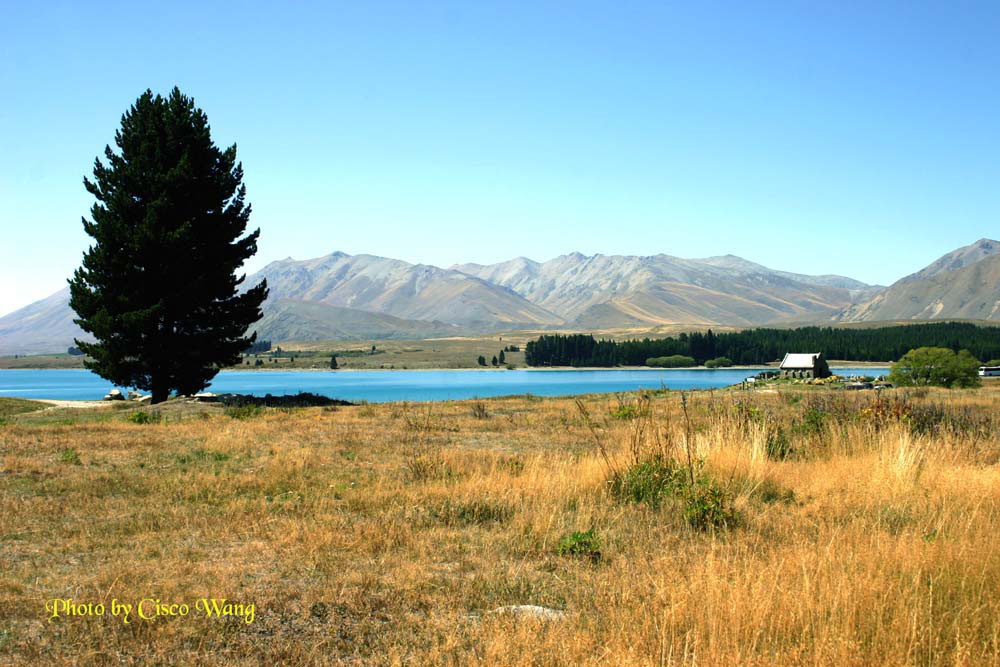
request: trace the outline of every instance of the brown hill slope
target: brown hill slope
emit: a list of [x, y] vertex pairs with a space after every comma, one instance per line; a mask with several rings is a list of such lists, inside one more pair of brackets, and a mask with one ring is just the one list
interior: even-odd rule
[[870, 300], [847, 309], [837, 318], [843, 321], [874, 321], [897, 320], [952, 319], [1000, 320], [1000, 255], [995, 254], [952, 271], [939, 271], [928, 273], [929, 277], [918, 279], [907, 278], [899, 281]]

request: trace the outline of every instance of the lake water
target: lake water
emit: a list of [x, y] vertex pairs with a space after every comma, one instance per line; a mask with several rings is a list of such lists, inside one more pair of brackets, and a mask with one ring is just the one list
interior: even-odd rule
[[[586, 370], [549, 371], [533, 370], [412, 371], [343, 371], [331, 372], [225, 371], [218, 374], [207, 390], [216, 393], [241, 393], [262, 396], [269, 393], [274, 395], [293, 394], [303, 391], [351, 401], [385, 402], [396, 401], [443, 401], [530, 393], [539, 396], [557, 396], [596, 393], [624, 392], [665, 387], [674, 390], [708, 389], [726, 387], [758, 374], [760, 370]], [[76, 400], [98, 400], [112, 388], [110, 383], [87, 370], [0, 370], [0, 397]], [[833, 369], [839, 375], [879, 375], [888, 373], [887, 368]]]

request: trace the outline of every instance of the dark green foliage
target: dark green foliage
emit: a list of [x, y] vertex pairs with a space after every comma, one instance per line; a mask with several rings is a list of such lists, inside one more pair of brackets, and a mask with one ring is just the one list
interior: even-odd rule
[[596, 562], [600, 560], [601, 556], [601, 542], [599, 538], [592, 527], [590, 530], [583, 532], [578, 531], [571, 534], [565, 535], [560, 539], [557, 548], [557, 553], [561, 556], [567, 556], [584, 557]]
[[60, 462], [78, 466], [82, 464], [81, 460], [77, 451], [72, 448], [66, 448], [61, 451], [59, 457]]
[[225, 414], [233, 419], [242, 420], [252, 419], [262, 414], [263, 410], [260, 406], [253, 404], [246, 404], [244, 405], [227, 407], [225, 410]]
[[653, 357], [645, 360], [645, 365], [654, 367], [669, 368], [674, 368], [689, 367], [697, 365], [695, 358], [684, 355], [671, 355], [662, 357]]
[[81, 356], [85, 353], [75, 346], [70, 346], [67, 350], [67, 354], [74, 356]]
[[612, 476], [610, 483], [611, 494], [620, 500], [637, 503], [643, 503], [654, 509], [659, 507], [663, 501], [678, 494], [689, 483], [688, 472], [671, 459], [652, 459], [632, 466], [622, 474]]
[[641, 416], [644, 413], [638, 405], [631, 404], [627, 405], [623, 404], [611, 411], [611, 417], [618, 420], [632, 420]]
[[695, 332], [667, 338], [619, 341], [597, 340], [591, 335], [544, 335], [525, 345], [525, 361], [530, 366], [590, 366], [643, 365], [648, 358], [676, 355], [690, 356], [700, 363], [723, 356], [738, 364], [760, 364], [780, 360], [786, 352], [822, 352], [827, 359], [866, 361], [889, 361], [898, 359], [909, 350], [924, 346], [946, 347], [956, 352], [965, 348], [978, 359], [1000, 357], [1000, 328], [955, 322], [938, 322], [866, 329], [854, 328], [807, 327], [793, 329], [756, 329], [720, 334]]
[[480, 355], [477, 360], [478, 365], [481, 366], [486, 366], [486, 360], [484, 356]]
[[982, 365], [993, 367], [997, 367], [1000, 366], [1000, 359], [991, 359], [991, 360]]
[[690, 470], [671, 459], [654, 458], [632, 466], [623, 474], [613, 475], [610, 481], [610, 488], [612, 495], [626, 502], [642, 503], [655, 510], [667, 502], [674, 502], [679, 508], [688, 524], [693, 528], [703, 530], [737, 526], [739, 517], [732, 505], [731, 495], [710, 476], [704, 472], [700, 461]]
[[496, 355], [495, 354], [492, 358], [491, 363], [493, 366], [497, 366], [499, 362], [498, 363], [498, 359]]
[[733, 364], [732, 360], [726, 357], [718, 357], [714, 359], [707, 360], [704, 364], [706, 368], [718, 368], [731, 367]]
[[809, 437], [815, 437], [823, 435], [826, 430], [826, 425], [827, 413], [815, 407], [809, 407], [804, 411], [801, 420], [794, 426], [796, 433]]
[[732, 505], [732, 501], [728, 493], [717, 483], [709, 477], [703, 476], [687, 492], [684, 497], [683, 512], [686, 521], [693, 528], [700, 530], [710, 530], [736, 526], [739, 521], [739, 517]]
[[936, 347], [922, 347], [908, 351], [897, 363], [892, 365], [889, 380], [899, 386], [919, 386], [970, 387], [978, 386], [981, 382], [978, 374], [979, 362], [968, 351], [963, 349], [957, 353], [948, 348]]
[[127, 416], [127, 420], [132, 423], [141, 425], [157, 423], [161, 422], [161, 416], [159, 413], [143, 411], [135, 411]]
[[249, 347], [244, 350], [244, 354], [259, 354], [268, 352], [271, 348], [272, 342], [269, 340], [255, 340]]
[[504, 350], [501, 350], [498, 357], [498, 361], [500, 365], [506, 364], [505, 363], [505, 354]]
[[336, 355], [332, 355], [330, 361], [330, 368], [332, 369], [336, 369], [338, 368], [338, 364], [337, 360]]
[[256, 251], [259, 230], [243, 236], [250, 216], [235, 145], [221, 151], [212, 141], [206, 115], [176, 88], [165, 98], [147, 90], [123, 116], [115, 140], [118, 151], [105, 147], [106, 164], [95, 159], [94, 180], [84, 179], [85, 187], [97, 200], [91, 209], [91, 220], [83, 220], [84, 229], [94, 240], [70, 282], [70, 304], [79, 317], [76, 322], [98, 342], [74, 342], [90, 359], [84, 365], [115, 384], [152, 390], [154, 404], [166, 399], [171, 391], [191, 395], [203, 389], [222, 366], [238, 363], [241, 353], [255, 342], [256, 334], [246, 337], [247, 328], [261, 317], [260, 305], [268, 294], [265, 282], [239, 294], [243, 278], [235, 273]]

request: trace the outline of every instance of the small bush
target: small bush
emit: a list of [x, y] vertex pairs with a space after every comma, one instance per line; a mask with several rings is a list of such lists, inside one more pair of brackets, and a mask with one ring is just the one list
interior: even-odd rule
[[429, 515], [441, 523], [451, 526], [486, 525], [504, 523], [510, 519], [514, 512], [513, 508], [505, 503], [482, 500], [455, 502], [447, 498], [444, 502], [429, 507]]
[[142, 411], [135, 411], [127, 416], [127, 420], [132, 423], [141, 425], [159, 423], [161, 419], [161, 415], [157, 413]]
[[728, 493], [714, 481], [704, 476], [685, 494], [683, 509], [684, 518], [691, 527], [700, 530], [709, 530], [736, 526], [738, 520], [738, 514], [733, 507]]
[[795, 503], [795, 498], [794, 492], [790, 489], [783, 487], [773, 480], [769, 478], [764, 478], [756, 487], [753, 491], [753, 495], [763, 502], [768, 504], [775, 503]]
[[668, 368], [689, 367], [698, 365], [693, 357], [682, 355], [671, 355], [669, 356], [648, 358], [646, 361], [646, 366]]
[[187, 453], [176, 456], [177, 463], [181, 465], [198, 462], [209, 462], [220, 463], [230, 459], [230, 455], [226, 453], [217, 451], [207, 450], [203, 448], [196, 448]]
[[801, 420], [794, 427], [796, 432], [802, 435], [809, 436], [821, 436], [825, 431], [827, 414], [816, 408], [810, 407], [804, 413]]
[[707, 368], [724, 368], [733, 366], [732, 360], [724, 356], [720, 357], [706, 361], [704, 365]]
[[658, 509], [666, 500], [678, 502], [685, 520], [693, 529], [704, 530], [736, 526], [739, 517], [732, 505], [731, 495], [701, 470], [702, 463], [698, 462], [695, 469], [689, 470], [670, 459], [654, 459], [634, 465], [623, 474], [612, 477], [610, 483], [612, 495], [626, 502], [644, 503], [653, 509]]
[[225, 410], [225, 414], [233, 419], [244, 420], [255, 418], [261, 415], [263, 410], [260, 406], [253, 404], [247, 404], [238, 406], [228, 407]]
[[418, 483], [434, 480], [456, 478], [457, 474], [439, 453], [415, 453], [407, 457], [406, 462], [407, 476], [410, 481]]
[[671, 459], [653, 459], [632, 466], [622, 474], [613, 476], [610, 482], [612, 495], [620, 500], [637, 503], [644, 503], [654, 509], [660, 506], [665, 499], [676, 495], [688, 482], [688, 472]]
[[59, 462], [78, 466], [83, 464], [82, 463], [78, 453], [74, 448], [66, 448], [61, 451], [59, 457]]
[[779, 427], [768, 428], [766, 444], [766, 454], [768, 459], [778, 461], [785, 460], [792, 457], [796, 451], [784, 429]]
[[565, 556], [584, 557], [596, 562], [601, 559], [601, 543], [593, 528], [585, 532], [575, 532], [563, 536], [558, 543], [557, 550], [558, 555]]
[[487, 410], [486, 404], [481, 401], [477, 401], [472, 404], [472, 414], [474, 418], [479, 419], [488, 419], [490, 416]]
[[638, 405], [622, 405], [611, 411], [611, 417], [618, 420], [630, 420], [638, 418], [642, 413]]

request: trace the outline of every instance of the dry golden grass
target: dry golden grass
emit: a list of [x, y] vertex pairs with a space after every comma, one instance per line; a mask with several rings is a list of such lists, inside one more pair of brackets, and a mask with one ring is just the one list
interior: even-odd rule
[[[573, 400], [520, 398], [424, 405], [384, 405], [266, 412], [249, 420], [232, 419], [216, 408], [169, 405], [160, 424], [132, 424], [123, 410], [22, 415], [0, 429], [0, 662], [31, 664], [289, 664], [930, 665], [1000, 664], [1000, 450], [996, 388], [932, 393], [901, 403], [823, 391], [753, 396], [719, 392], [691, 395], [686, 425], [677, 392], [648, 398], [587, 397], [581, 410]], [[690, 527], [674, 500], [657, 507], [621, 501], [609, 490], [609, 468], [624, 470], [658, 452], [686, 463], [688, 448], [740, 516], [736, 524], [707, 531]], [[124, 623], [111, 616], [46, 618], [45, 602], [57, 597], [95, 603], [150, 598], [192, 604], [205, 596], [255, 604], [255, 620], [204, 618], [202, 614]], [[591, 529], [600, 539], [599, 559], [558, 554], [564, 535]], [[566, 611], [562, 619], [546, 621], [488, 612], [515, 604], [535, 604]], [[795, 449], [792, 458], [774, 460], [776, 441]]]

